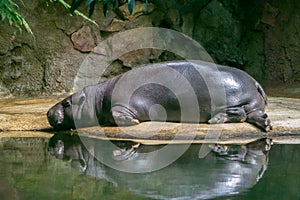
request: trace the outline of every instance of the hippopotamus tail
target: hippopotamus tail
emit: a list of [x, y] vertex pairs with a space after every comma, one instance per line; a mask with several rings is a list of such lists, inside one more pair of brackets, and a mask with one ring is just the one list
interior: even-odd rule
[[264, 100], [266, 105], [267, 105], [267, 96], [261, 85], [256, 81], [255, 80], [255, 85], [259, 93], [260, 93]]

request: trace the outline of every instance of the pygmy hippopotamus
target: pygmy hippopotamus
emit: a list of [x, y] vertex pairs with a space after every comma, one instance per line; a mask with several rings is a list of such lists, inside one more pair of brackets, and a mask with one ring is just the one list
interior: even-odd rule
[[267, 104], [267, 97], [261, 85], [253, 78], [245, 72], [235, 68], [199, 61], [172, 61], [168, 62], [147, 65], [135, 68], [125, 73], [94, 85], [87, 86], [81, 90], [66, 98], [52, 107], [47, 113], [48, 121], [53, 128], [60, 130], [65, 130], [98, 125], [117, 125], [122, 126], [135, 125], [145, 121], [151, 121], [188, 122], [196, 123], [203, 122], [214, 124], [232, 122], [242, 122], [246, 121], [255, 125], [266, 131], [272, 130], [271, 122], [264, 110]]

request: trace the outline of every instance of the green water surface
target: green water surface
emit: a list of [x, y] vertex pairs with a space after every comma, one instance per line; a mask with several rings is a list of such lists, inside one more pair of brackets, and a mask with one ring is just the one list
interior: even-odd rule
[[[300, 145], [273, 145], [266, 160], [267, 169], [257, 183], [252, 181], [258, 174], [251, 175], [257, 172], [256, 165], [234, 160], [220, 159], [213, 155], [208, 155], [208, 159], [196, 159], [199, 149], [197, 145], [192, 146], [181, 158], [171, 165], [161, 170], [152, 173], [140, 174], [133, 174], [122, 172], [97, 164], [88, 172], [82, 172], [71, 166], [71, 162], [62, 160], [50, 155], [47, 148], [48, 138], [1, 138], [0, 143], [0, 199], [22, 199], [26, 200], [43, 199], [110, 199], [140, 200], [147, 199], [226, 199], [300, 199]], [[97, 174], [102, 170], [102, 175]], [[234, 185], [235, 189], [229, 190]]]

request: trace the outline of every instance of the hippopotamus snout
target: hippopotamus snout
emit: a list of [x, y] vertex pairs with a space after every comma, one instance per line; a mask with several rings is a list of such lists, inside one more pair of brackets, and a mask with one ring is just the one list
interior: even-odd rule
[[51, 108], [47, 113], [47, 117], [49, 122], [52, 127], [56, 128], [60, 126], [63, 122], [64, 118], [64, 113], [62, 105], [58, 104], [57, 104]]
[[48, 111], [47, 114], [48, 120], [50, 124], [50, 125], [54, 127], [60, 125], [58, 124], [62, 124], [64, 117], [63, 109], [61, 107], [61, 109], [53, 107], [53, 108]]
[[47, 116], [49, 124], [55, 129], [60, 130], [68, 130], [74, 128], [74, 126], [72, 122], [73, 121], [69, 119], [68, 114], [68, 112], [66, 115], [66, 109], [63, 105], [62, 103], [58, 103], [52, 107], [47, 113]]

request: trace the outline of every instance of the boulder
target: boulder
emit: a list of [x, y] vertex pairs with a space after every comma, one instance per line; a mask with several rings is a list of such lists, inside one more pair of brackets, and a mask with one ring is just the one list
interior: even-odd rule
[[196, 40], [200, 42], [216, 62], [233, 66], [242, 66], [243, 64], [242, 54], [238, 46], [240, 42], [242, 35], [242, 26], [241, 22], [234, 18], [234, 16], [217, 0], [212, 0], [201, 12], [198, 18], [195, 22], [194, 37]]
[[147, 11], [145, 8], [145, 4], [141, 2], [137, 1], [135, 3], [135, 6], [132, 14], [129, 13], [128, 8], [128, 3], [124, 4], [116, 9], [116, 12], [119, 17], [125, 20], [130, 20], [130, 21], [135, 19], [142, 15], [148, 14], [154, 11], [155, 7], [154, 4], [150, 3], [149, 3]]
[[84, 26], [78, 30], [71, 35], [71, 38], [74, 48], [82, 52], [90, 52], [97, 46], [97, 42], [94, 35], [93, 34], [90, 27], [88, 26]]

